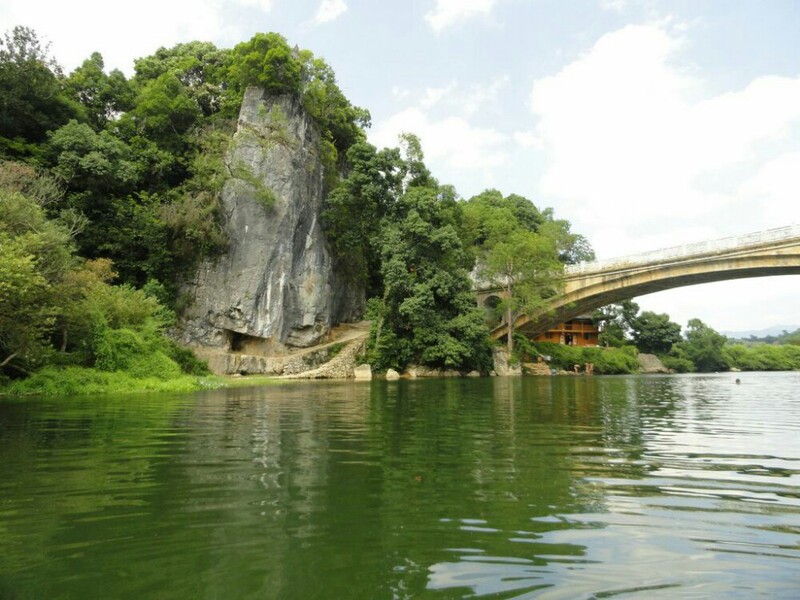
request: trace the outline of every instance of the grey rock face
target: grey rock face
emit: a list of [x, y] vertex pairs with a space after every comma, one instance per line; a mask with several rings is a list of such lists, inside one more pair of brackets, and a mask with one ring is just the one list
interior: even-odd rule
[[186, 289], [192, 301], [184, 316], [180, 336], [185, 343], [259, 355], [287, 346], [304, 347], [315, 344], [324, 338], [334, 323], [356, 319], [363, 310], [363, 294], [347, 289], [337, 280], [319, 221], [323, 198], [323, 169], [319, 154], [320, 134], [298, 100], [288, 96], [272, 97], [259, 88], [249, 88], [245, 93], [237, 128], [226, 161], [232, 175], [223, 188], [222, 197], [230, 246], [223, 255], [202, 264]]

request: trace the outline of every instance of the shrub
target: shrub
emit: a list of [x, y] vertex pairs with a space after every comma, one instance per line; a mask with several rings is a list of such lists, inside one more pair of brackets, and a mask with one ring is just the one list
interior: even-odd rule
[[535, 343], [531, 342], [521, 344], [526, 348], [526, 354], [547, 355], [551, 357], [549, 363], [552, 367], [564, 370], [571, 371], [576, 363], [582, 367], [587, 363], [593, 363], [595, 374], [626, 374], [638, 372], [637, 349], [631, 345], [618, 348], [584, 347], [569, 346], [548, 342]]
[[183, 373], [193, 375], [209, 375], [210, 371], [207, 363], [197, 358], [191, 350], [180, 346], [171, 340], [165, 340], [165, 352], [172, 360], [178, 364]]
[[659, 357], [663, 365], [667, 368], [675, 372], [684, 373], [694, 372], [696, 370], [694, 364], [689, 359], [669, 355], [665, 355]]

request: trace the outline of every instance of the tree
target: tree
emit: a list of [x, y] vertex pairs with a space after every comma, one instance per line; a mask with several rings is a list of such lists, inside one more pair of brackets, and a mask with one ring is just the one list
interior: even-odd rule
[[302, 78], [302, 64], [298, 56], [291, 49], [283, 36], [276, 33], [258, 33], [246, 42], [240, 43], [233, 49], [229, 77], [234, 86], [243, 92], [247, 86], [260, 86], [273, 95], [289, 93], [299, 95]]
[[541, 310], [545, 304], [547, 298], [553, 295], [561, 284], [564, 266], [559, 262], [555, 239], [545, 231], [535, 233], [519, 229], [491, 245], [480, 259], [480, 270], [481, 276], [494, 284], [503, 288], [505, 293], [499, 308], [505, 311], [508, 328], [507, 341], [508, 353], [513, 352], [514, 323], [521, 314], [531, 314]]
[[633, 319], [631, 324], [633, 339], [640, 352], [663, 354], [669, 352], [673, 344], [682, 341], [680, 325], [669, 320], [669, 314], [657, 314], [651, 311], [644, 311]]
[[560, 260], [560, 252], [564, 239], [564, 222], [553, 221], [551, 212], [541, 213], [529, 200], [514, 194], [505, 198], [497, 190], [488, 190], [469, 200], [464, 207], [465, 216], [461, 233], [469, 242], [477, 256], [477, 275], [479, 280], [504, 290], [504, 298], [498, 307], [505, 312], [509, 330], [507, 340], [509, 353], [513, 351], [514, 323], [520, 314], [538, 312], [545, 304], [546, 300], [559, 290], [563, 274], [563, 264]]
[[108, 202], [108, 194], [129, 192], [133, 190], [139, 178], [142, 167], [136, 162], [132, 149], [122, 141], [106, 131], [96, 132], [88, 125], [73, 120], [50, 134], [48, 147], [54, 162], [53, 172], [61, 178], [72, 191], [88, 192], [95, 196], [101, 196], [95, 201]]
[[72, 232], [64, 223], [47, 219], [44, 209], [33, 200], [16, 191], [0, 189], [0, 268], [0, 373], [10, 368], [17, 372], [26, 372], [41, 362], [48, 346], [47, 342], [57, 313], [58, 296], [56, 289], [66, 273], [74, 266]]
[[107, 131], [95, 132], [88, 124], [72, 121], [50, 135], [49, 151], [54, 163], [53, 171], [68, 185], [64, 204], [86, 216], [88, 222], [76, 239], [81, 254], [87, 258], [112, 258], [124, 282], [142, 285], [151, 277], [163, 278], [170, 258], [165, 256], [167, 235], [165, 225], [159, 217], [160, 197], [136, 192], [145, 169], [130, 146]]
[[167, 74], [172, 74], [181, 82], [187, 93], [195, 102], [205, 118], [223, 111], [229, 117], [234, 117], [238, 111], [241, 96], [231, 100], [226, 83], [232, 51], [218, 48], [210, 42], [194, 42], [180, 43], [169, 49], [161, 47], [153, 55], [135, 60], [135, 74], [134, 81], [137, 86], [144, 87], [147, 83]]
[[60, 67], [49, 55], [49, 45], [42, 45], [32, 28], [16, 26], [0, 40], [0, 154], [27, 155], [37, 150], [35, 145], [45, 140], [47, 131], [57, 128], [69, 120], [80, 116], [80, 109], [64, 92]]
[[299, 58], [302, 64], [301, 77], [301, 90], [304, 106], [319, 125], [328, 140], [342, 154], [355, 143], [363, 141], [365, 137], [363, 129], [370, 126], [370, 115], [367, 110], [352, 106], [336, 83], [336, 78], [332, 69], [323, 59], [316, 57], [308, 50], [304, 50], [299, 53]]
[[688, 323], [684, 341], [677, 343], [673, 346], [673, 354], [678, 358], [687, 359], [692, 362], [697, 370], [701, 372], [714, 372], [728, 369], [728, 364], [723, 354], [723, 348], [726, 342], [726, 338], [698, 319], [691, 319]]
[[188, 92], [186, 88], [175, 74], [168, 72], [144, 85], [137, 99], [135, 108], [129, 113], [136, 125], [136, 130], [153, 141], [160, 147], [170, 152], [180, 154], [187, 149], [185, 134], [198, 123], [202, 115], [200, 108]]
[[135, 98], [135, 93], [122, 72], [116, 69], [107, 75], [104, 71], [104, 61], [101, 53], [95, 52], [70, 74], [65, 83], [66, 88], [83, 107], [89, 124], [97, 131], [104, 129], [109, 122], [117, 115], [129, 110], [134, 106]]
[[398, 201], [382, 234], [381, 255], [381, 271], [384, 283], [384, 294], [380, 302], [373, 302], [373, 324], [370, 349], [373, 364], [378, 368], [392, 367], [401, 368], [413, 363], [460, 370], [487, 369], [490, 360], [489, 341], [481, 310], [476, 307], [467, 270], [470, 261], [455, 226], [455, 218], [459, 208], [450, 190], [430, 187], [411, 187]]
[[605, 346], [622, 347], [628, 342], [628, 336], [632, 334], [635, 320], [639, 310], [639, 305], [629, 299], [619, 303], [609, 304], [595, 311], [593, 315], [594, 322], [598, 324], [601, 330], [598, 343]]
[[373, 146], [365, 142], [356, 142], [347, 152], [348, 174], [326, 198], [322, 215], [323, 225], [337, 264], [337, 270], [355, 286], [366, 291], [367, 297], [381, 296], [383, 291], [380, 273], [380, 239], [383, 220], [401, 192], [403, 162], [398, 149], [386, 149], [379, 151]]
[[28, 251], [24, 240], [13, 238], [4, 231], [0, 231], [0, 251], [4, 257], [0, 264], [0, 374], [8, 367], [27, 373], [27, 367], [35, 362], [42, 352], [47, 334], [52, 324], [51, 288], [37, 267], [35, 255]]

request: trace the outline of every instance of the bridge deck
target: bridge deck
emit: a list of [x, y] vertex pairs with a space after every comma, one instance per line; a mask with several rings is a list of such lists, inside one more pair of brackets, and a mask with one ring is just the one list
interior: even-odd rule
[[755, 247], [793, 239], [800, 239], [800, 224], [794, 224], [789, 226], [737, 236], [733, 236], [695, 243], [677, 246], [625, 256], [567, 266], [564, 271], [566, 276], [573, 276], [640, 265], [685, 259], [717, 252]]

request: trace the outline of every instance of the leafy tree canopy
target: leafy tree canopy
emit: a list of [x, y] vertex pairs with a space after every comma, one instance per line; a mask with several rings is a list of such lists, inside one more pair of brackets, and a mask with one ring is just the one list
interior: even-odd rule
[[101, 53], [95, 52], [70, 74], [65, 83], [65, 88], [83, 108], [88, 122], [96, 132], [103, 129], [117, 116], [132, 109], [135, 103], [135, 94], [133, 89], [122, 72], [116, 69], [107, 74], [104, 70], [104, 61]]
[[70, 98], [65, 89], [61, 68], [49, 54], [49, 46], [41, 43], [33, 30], [26, 27], [17, 26], [0, 38], [0, 156], [29, 156], [36, 153], [36, 145], [44, 141], [47, 132], [74, 118], [81, 116], [80, 106]]
[[592, 256], [589, 250], [582, 249], [577, 245], [584, 238], [569, 233], [569, 222], [554, 219], [551, 210], [540, 211], [526, 198], [516, 195], [504, 197], [498, 190], [488, 190], [465, 202], [462, 234], [478, 260], [477, 276], [480, 281], [504, 289], [504, 297], [498, 308], [505, 313], [505, 320], [510, 326], [510, 333], [507, 338], [509, 352], [513, 351], [513, 325], [520, 314], [540, 311], [547, 299], [557, 292], [561, 284], [565, 256]]
[[672, 322], [667, 314], [658, 314], [651, 311], [644, 311], [632, 320], [633, 339], [637, 347], [641, 352], [650, 353], [665, 354], [671, 350], [672, 345], [681, 341], [681, 328], [679, 324]]
[[630, 300], [604, 306], [594, 312], [593, 317], [594, 322], [600, 326], [599, 344], [604, 346], [619, 347], [624, 346], [632, 335], [635, 320], [640, 309], [638, 304]]
[[675, 344], [673, 348], [673, 353], [677, 358], [689, 360], [699, 372], [713, 372], [727, 370], [728, 364], [723, 353], [726, 338], [704, 323], [699, 319], [691, 319], [688, 323], [685, 335], [685, 340]]

